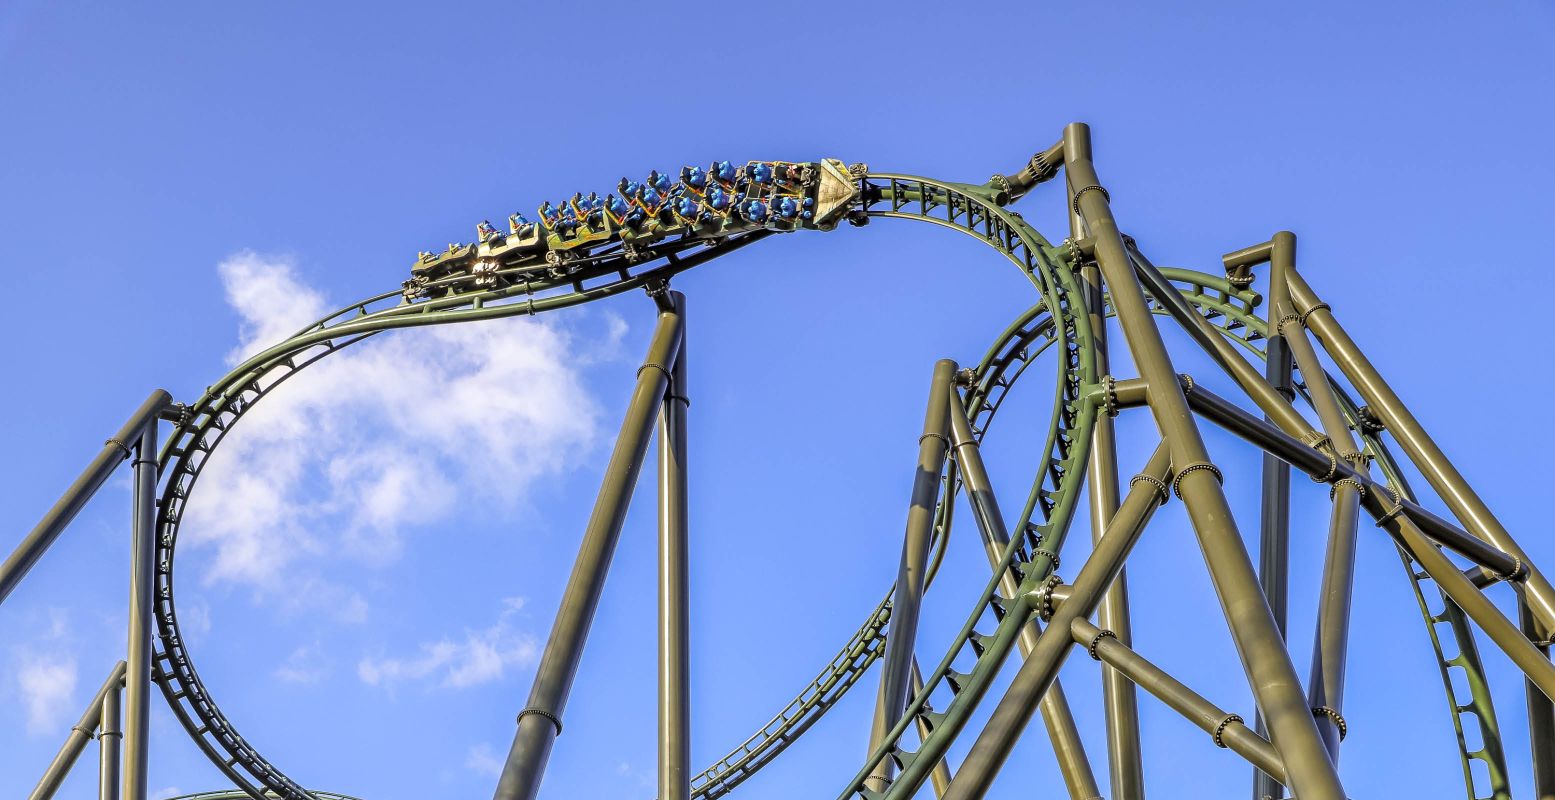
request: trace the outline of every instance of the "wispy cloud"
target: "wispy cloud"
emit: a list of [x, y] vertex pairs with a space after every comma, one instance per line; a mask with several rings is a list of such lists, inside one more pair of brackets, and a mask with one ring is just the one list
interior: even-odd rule
[[[304, 561], [334, 557], [371, 565], [385, 565], [399, 557], [407, 531], [448, 517], [458, 500], [477, 499], [510, 505], [523, 499], [534, 480], [571, 468], [598, 436], [598, 407], [584, 389], [569, 331], [558, 324], [530, 319], [510, 319], [385, 334], [336, 354], [279, 388], [254, 409], [215, 454], [190, 504], [185, 529], [189, 543], [213, 556], [204, 580], [251, 586], [272, 597], [313, 598], [314, 606], [345, 610], [342, 618], [365, 619], [366, 601], [315, 576], [288, 572]], [[290, 261], [242, 252], [219, 266], [229, 303], [241, 318], [240, 343], [228, 359], [234, 363], [275, 343], [327, 313], [330, 305], [319, 291], [305, 284]], [[624, 332], [624, 322], [609, 317], [605, 352]], [[297, 592], [297, 581], [312, 581], [313, 591]]]
[[492, 777], [500, 776], [504, 763], [494, 752], [489, 744], [482, 742], [470, 748], [465, 763], [465, 767], [480, 775]]
[[32, 735], [61, 734], [70, 724], [71, 702], [75, 697], [79, 674], [77, 660], [68, 645], [70, 627], [67, 613], [61, 609], [50, 609], [48, 629], [12, 651], [12, 661], [17, 689], [26, 713], [27, 732]]
[[512, 623], [524, 604], [523, 598], [507, 598], [496, 622], [488, 627], [476, 630], [467, 629], [461, 636], [448, 636], [420, 644], [417, 655], [406, 657], [363, 657], [357, 664], [357, 675], [365, 684], [391, 686], [407, 681], [435, 681], [438, 686], [446, 688], [466, 688], [501, 678], [508, 667], [534, 663], [538, 650], [536, 637], [516, 628]]
[[287, 683], [300, 684], [315, 684], [327, 677], [333, 668], [320, 641], [294, 649], [285, 661], [274, 670], [273, 674], [277, 679]]

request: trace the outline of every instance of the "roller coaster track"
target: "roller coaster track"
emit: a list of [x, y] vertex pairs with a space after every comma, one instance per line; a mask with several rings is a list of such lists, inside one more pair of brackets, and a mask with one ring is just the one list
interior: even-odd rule
[[[977, 185], [886, 173], [829, 160], [808, 163], [758, 162], [720, 184], [721, 166], [683, 172], [683, 189], [654, 173], [644, 187], [622, 181], [623, 200], [575, 197], [563, 205], [542, 207], [540, 225], [514, 214], [508, 236], [483, 222], [479, 241], [420, 257], [403, 286], [339, 309], [237, 365], [184, 410], [156, 460], [163, 480], [156, 524], [152, 675], [180, 723], [237, 790], [185, 796], [179, 800], [355, 800], [349, 796], [306, 789], [261, 755], [225, 716], [196, 670], [178, 624], [173, 575], [180, 528], [198, 480], [221, 442], [256, 405], [304, 369], [349, 346], [389, 330], [547, 313], [640, 289], [660, 294], [675, 275], [776, 234], [893, 219], [917, 220], [961, 232], [996, 250], [1017, 268], [1035, 290], [1037, 301], [1004, 330], [964, 380], [966, 416], [975, 440], [982, 440], [1019, 379], [1050, 349], [1056, 356], [1053, 405], [1031, 486], [1008, 543], [964, 622], [897, 720], [840, 794], [840, 800], [906, 800], [914, 795], [964, 732], [1055, 577], [1081, 494], [1101, 407], [1095, 389], [1106, 381], [1080, 275], [1086, 244], [1072, 239], [1054, 246], [1006, 205], [1057, 170], [1040, 155], [1022, 172]], [[1510, 792], [1497, 718], [1467, 611], [1452, 599], [1403, 543], [1396, 540], [1442, 674], [1470, 800], [1508, 800]], [[832, 659], [769, 721], [689, 781], [696, 800], [720, 798], [757, 773], [818, 722], [885, 652], [893, 608], [889, 591]], [[1191, 270], [1164, 269], [1163, 297], [1144, 289], [1147, 312], [1169, 317], [1178, 298], [1218, 336], [1264, 359], [1270, 324], [1257, 313], [1262, 298], [1242, 283]], [[1335, 384], [1344, 417], [1399, 502], [1413, 497], [1401, 467], [1363, 411]], [[940, 479], [926, 585], [932, 582], [945, 552], [962, 477], [948, 459]], [[869, 788], [887, 760], [899, 776], [883, 790]], [[1111, 293], [1102, 296], [1101, 319], [1122, 315]], [[1101, 186], [1080, 187], [1071, 198], [1077, 216], [1082, 195]], [[1456, 690], [1453, 670], [1461, 670], [1468, 697]], [[1480, 785], [1472, 764], [1484, 764], [1487, 785]], [[714, 203], [714, 191], [726, 191], [733, 202]], [[1000, 584], [1009, 578], [1019, 588], [1011, 595]], [[1295, 386], [1315, 406], [1307, 386]]]

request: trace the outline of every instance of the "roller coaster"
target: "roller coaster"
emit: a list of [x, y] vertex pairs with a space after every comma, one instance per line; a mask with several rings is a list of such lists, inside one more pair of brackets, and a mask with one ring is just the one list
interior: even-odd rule
[[[1485, 638], [1523, 674], [1534, 797], [1555, 799], [1555, 664], [1555, 590], [1376, 370], [1296, 267], [1296, 238], [1287, 231], [1224, 256], [1221, 274], [1156, 267], [1118, 224], [1093, 162], [1089, 128], [1077, 122], [1018, 171], [974, 185], [878, 171], [836, 160], [716, 162], [617, 186], [509, 217], [506, 232], [482, 220], [475, 241], [417, 255], [402, 286], [340, 309], [238, 365], [188, 404], [154, 391], [0, 568], [1, 603], [114, 471], [128, 460], [133, 474], [130, 623], [126, 659], [113, 668], [32, 794], [50, 799], [93, 738], [99, 740], [100, 797], [146, 800], [151, 687], [233, 787], [182, 799], [354, 800], [303, 786], [249, 745], [203, 684], [179, 624], [173, 576], [183, 517], [205, 466], [246, 413], [309, 365], [387, 330], [548, 313], [640, 289], [653, 301], [657, 321], [549, 638], [494, 795], [499, 800], [537, 797], [631, 496], [653, 438], [659, 442], [658, 800], [712, 800], [730, 793], [805, 734], [878, 663], [875, 710], [856, 774], [836, 776], [838, 800], [982, 799], [1023, 735], [1047, 735], [1071, 799], [1145, 797], [1137, 692], [1141, 689], [1204, 730], [1204, 746], [1230, 749], [1249, 763], [1253, 798], [1346, 799], [1335, 764], [1348, 728], [1343, 712], [1356, 545], [1363, 513], [1394, 543], [1438, 662], [1469, 800], [1512, 797], [1495, 702], [1479, 650]], [[897, 578], [829, 663], [756, 731], [699, 773], [691, 770], [687, 553], [685, 296], [671, 287], [676, 275], [773, 235], [866, 225], [876, 218], [915, 220], [961, 232], [996, 250], [1027, 278], [1036, 299], [971, 367], [947, 359], [934, 364]], [[1240, 715], [1217, 704], [1133, 650], [1124, 564], [1157, 509], [1176, 499], [1184, 505], [1257, 705]], [[1015, 517], [1001, 511], [979, 448], [1014, 385], [1048, 352], [1055, 362], [1054, 399], [1030, 491]], [[1291, 472], [1332, 488], [1312, 664], [1303, 679], [1286, 645]], [[921, 606], [947, 551], [957, 498], [963, 496], [991, 568], [981, 591], [967, 602], [967, 620], [941, 651], [917, 642]], [[1263, 452], [1257, 565], [1236, 523], [1200, 430], [1209, 422]], [[1101, 777], [1087, 757], [1057, 672], [1075, 653], [1099, 663], [1108, 752]], [[1239, 389], [1238, 404], [1176, 370], [1160, 325], [1176, 325]], [[1150, 414], [1161, 440], [1137, 474], [1121, 480], [1114, 419], [1123, 413]], [[1066, 211], [1070, 236], [1054, 245], [1009, 207], [1050, 180]], [[1080, 504], [1088, 507], [1093, 545], [1069, 582], [1057, 573]], [[1444, 519], [1419, 503], [1396, 447], [1452, 514]], [[1108, 351], [1125, 347], [1138, 374], [1113, 375]], [[984, 701], [1012, 659], [1013, 680], [990, 708]], [[958, 764], [949, 753], [955, 741], [971, 744]]]

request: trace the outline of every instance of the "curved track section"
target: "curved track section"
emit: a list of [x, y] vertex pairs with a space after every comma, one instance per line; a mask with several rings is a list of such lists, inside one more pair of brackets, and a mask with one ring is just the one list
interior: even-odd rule
[[[1008, 548], [961, 629], [895, 728], [841, 796], [874, 798], [862, 781], [882, 759], [890, 758], [903, 775], [884, 796], [906, 798], [945, 754], [1006, 660], [1029, 613], [1026, 597], [1053, 572], [1077, 504], [1097, 408], [1081, 398], [1082, 388], [1098, 383], [1093, 335], [1065, 248], [1056, 248], [1003, 204], [1008, 197], [996, 188], [839, 168], [839, 161], [804, 166], [807, 183], [795, 178], [794, 199], [819, 200], [820, 217], [785, 220], [746, 215], [676, 217], [628, 230], [589, 212], [603, 206], [572, 200], [582, 220], [596, 220], [601, 235], [568, 239], [551, 238], [543, 247], [516, 214], [510, 238], [494, 234], [483, 223], [481, 243], [451, 246], [442, 256], [423, 255], [404, 288], [349, 305], [246, 361], [206, 390], [168, 440], [159, 464], [167, 479], [160, 506], [157, 564], [155, 675], [175, 714], [204, 752], [240, 789], [188, 797], [193, 800], [245, 797], [290, 800], [353, 800], [347, 796], [304, 790], [249, 745], [210, 697], [183, 644], [174, 604], [173, 565], [181, 516], [207, 460], [245, 413], [282, 383], [327, 355], [385, 330], [542, 313], [642, 288], [654, 291], [680, 272], [777, 233], [805, 229], [831, 230], [842, 218], [861, 225], [871, 218], [902, 218], [928, 222], [965, 233], [998, 251], [1018, 267], [1037, 291], [1040, 302], [1007, 329], [979, 364], [966, 403], [975, 434], [981, 438], [1015, 382], [1042, 352], [1056, 345], [1059, 359], [1054, 410], [1035, 479]], [[769, 762], [825, 714], [880, 656], [891, 609], [887, 600], [875, 608], [834, 659], [767, 724], [692, 780], [698, 800], [721, 797]], [[1471, 798], [1476, 796], [1469, 760], [1481, 760], [1490, 768], [1492, 797], [1505, 797], [1505, 769], [1482, 668], [1463, 616], [1449, 601], [1439, 613], [1429, 610], [1419, 572], [1406, 559], [1449, 693]], [[1165, 270], [1187, 300], [1224, 335], [1260, 355], [1265, 326], [1255, 313], [1258, 296], [1203, 273]], [[937, 537], [942, 555], [958, 483], [951, 467], [943, 480]], [[1407, 492], [1380, 440], [1368, 434], [1367, 445], [1397, 489]], [[1475, 716], [1486, 745], [1471, 754], [1463, 732], [1466, 715]], [[1456, 699], [1448, 669], [1464, 668], [1473, 697]], [[1007, 570], [1023, 587], [1013, 600], [998, 592], [999, 576]], [[1446, 659], [1437, 626], [1446, 624], [1459, 645], [1459, 655]], [[913, 745], [919, 719], [928, 724], [929, 735]], [[780, 199], [773, 189], [763, 208], [777, 208]]]
[[[536, 270], [532, 259], [509, 266], [488, 265], [482, 274], [427, 271], [399, 292], [385, 293], [345, 308], [303, 330], [285, 342], [250, 358], [207, 390], [174, 432], [163, 452], [160, 466], [169, 477], [163, 493], [157, 546], [158, 584], [155, 608], [159, 631], [153, 660], [158, 682], [176, 715], [207, 756], [249, 797], [317, 798], [264, 759], [239, 733], [211, 698], [194, 667], [178, 628], [172, 575], [180, 519], [205, 463], [244, 414], [283, 382], [324, 357], [383, 330], [539, 313], [662, 283], [678, 273], [785, 228], [736, 226], [713, 238], [672, 240], [635, 247], [609, 243], [594, 253], [574, 252], [563, 268]], [[982, 187], [935, 182], [908, 176], [886, 176], [879, 181], [859, 175], [856, 190], [870, 199], [860, 205], [881, 216], [922, 219], [962, 230], [990, 244], [1020, 266], [1050, 307], [1059, 309], [1058, 320], [1018, 331], [1066, 342], [1061, 394], [1076, 398], [1082, 377], [1074, 369], [1089, 352], [1084, 316], [1070, 313], [1070, 303], [1046, 254], [1051, 246], [1016, 216], [997, 207]], [[754, 772], [818, 719], [876, 658], [888, 609], [880, 607], [812, 684], [767, 726], [699, 776], [699, 797], [717, 797]], [[1046, 509], [1072, 505], [1081, 471], [1072, 469], [1076, 406], [1072, 401], [1057, 409], [1048, 439], [1047, 462], [1040, 470], [1029, 507]], [[976, 406], [983, 431], [1014, 377], [1031, 361], [1018, 350], [985, 371]], [[685, 256], [694, 244], [708, 247]]]

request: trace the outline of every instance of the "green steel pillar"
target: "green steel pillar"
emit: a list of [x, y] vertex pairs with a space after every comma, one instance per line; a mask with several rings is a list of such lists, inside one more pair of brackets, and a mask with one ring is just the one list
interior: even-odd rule
[[158, 472], [157, 457], [158, 423], [153, 419], [142, 428], [133, 463], [134, 491], [128, 646], [125, 681], [125, 711], [122, 797], [126, 800], [146, 800], [149, 762], [149, 723], [151, 696], [151, 669], [155, 580], [155, 537]]
[[121, 721], [121, 684], [116, 680], [103, 698], [98, 738], [100, 747], [99, 800], [116, 800], [120, 797], [122, 728]]
[[98, 454], [60, 499], [46, 514], [0, 567], [0, 603], [2, 603], [118, 466], [130, 456], [143, 428], [154, 424], [160, 414], [172, 404], [172, 397], [164, 390], [155, 390], [143, 403], [119, 431], [105, 442]]
[[659, 417], [658, 431], [659, 451], [659, 569], [658, 800], [690, 800], [690, 792], [689, 601], [689, 544], [686, 423], [689, 404], [686, 376], [685, 299], [679, 292], [669, 294], [681, 319], [682, 339]]
[[1135, 482], [1104, 535], [1075, 578], [1069, 598], [1055, 609], [1048, 629], [1039, 637], [1031, 654], [1024, 661], [958, 770], [943, 800], [982, 800], [1054, 680], [1073, 645], [1069, 630], [1074, 621], [1090, 615], [1138, 539], [1143, 527], [1166, 496], [1160, 488], [1170, 477], [1168, 449], [1164, 443], [1154, 452], [1142, 474], [1147, 477]]
[[[881, 680], [869, 743], [869, 752], [876, 750], [899, 720], [905, 708], [922, 594], [928, 562], [929, 548], [949, 440], [949, 406], [957, 365], [953, 360], [939, 360], [934, 367], [922, 433], [919, 439], [919, 455], [913, 486], [882, 666]], [[894, 775], [891, 759], [882, 759], [865, 784], [873, 791], [885, 791]]]
[[86, 708], [77, 724], [71, 728], [66, 740], [38, 783], [29, 795], [27, 800], [51, 800], [93, 736], [94, 732], [101, 723], [105, 698], [111, 692], [117, 692], [124, 680], [126, 663], [119, 661]]
[[645, 363], [638, 370], [636, 383], [572, 572], [538, 668], [528, 702], [518, 717], [515, 736], [494, 796], [496, 800], [532, 800], [536, 797], [552, 745], [562, 729], [561, 717], [576, 672], [630, 500], [670, 378], [682, 337], [681, 317], [676, 310], [661, 308]]
[[1075, 190], [1071, 203], [1079, 207], [1093, 237], [1097, 261], [1110, 292], [1125, 339], [1147, 387], [1150, 409], [1171, 452], [1175, 491], [1183, 500], [1248, 678], [1288, 772], [1295, 794], [1305, 800], [1345, 800], [1344, 792], [1317, 729], [1279, 629], [1274, 620], [1220, 484], [1219, 472], [1213, 465], [1148, 306], [1092, 161], [1088, 126], [1076, 122], [1065, 130], [1065, 166]]
[[[972, 433], [969, 418], [960, 395], [953, 390], [951, 396], [951, 442], [978, 528], [991, 564], [997, 568], [1010, 539], [981, 455], [979, 443]], [[1070, 706], [1059, 682], [1055, 679], [1052, 686], [1043, 696], [1039, 707], [1067, 790], [1073, 800], [1092, 800], [1101, 794]], [[1034, 615], [1021, 630], [1017, 646], [1023, 657], [1030, 656], [1043, 632], [1039, 621]], [[1020, 583], [1015, 575], [1007, 571], [1000, 578], [1000, 591], [1007, 597], [1017, 597]]]

